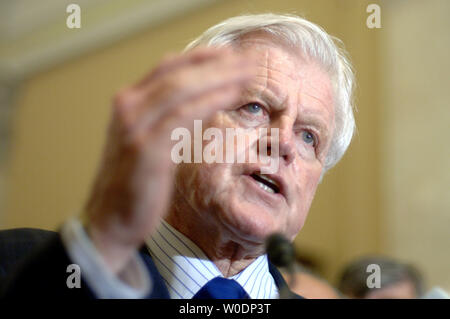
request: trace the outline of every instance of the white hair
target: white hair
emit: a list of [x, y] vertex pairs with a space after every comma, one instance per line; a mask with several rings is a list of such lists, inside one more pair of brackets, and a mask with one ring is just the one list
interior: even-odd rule
[[252, 32], [263, 31], [285, 42], [290, 45], [301, 49], [303, 54], [317, 61], [329, 75], [333, 85], [335, 109], [335, 129], [330, 148], [325, 161], [323, 173], [332, 167], [341, 159], [349, 145], [353, 136], [355, 128], [355, 122], [353, 112], [354, 73], [350, 62], [340, 40], [326, 33], [321, 27], [307, 20], [294, 15], [281, 15], [268, 13], [268, 14], [247, 15], [232, 17], [210, 28], [186, 46], [185, 51], [189, 50], [200, 45], [209, 46], [217, 46], [230, 45], [237, 42], [243, 36]]

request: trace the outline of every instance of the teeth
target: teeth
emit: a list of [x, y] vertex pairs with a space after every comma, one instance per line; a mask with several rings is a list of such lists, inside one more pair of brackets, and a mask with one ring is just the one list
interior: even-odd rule
[[259, 174], [255, 174], [257, 175], [261, 178], [277, 186], [278, 187], [279, 187], [278, 183], [264, 175]]
[[274, 193], [274, 190], [262, 183], [258, 181], [256, 181], [260, 188], [261, 188], [266, 191], [270, 193]]

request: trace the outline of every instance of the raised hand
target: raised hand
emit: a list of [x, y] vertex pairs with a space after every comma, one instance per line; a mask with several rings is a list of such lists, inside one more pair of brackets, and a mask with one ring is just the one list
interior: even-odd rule
[[205, 120], [218, 111], [235, 106], [238, 101], [241, 87], [251, 76], [253, 71], [249, 59], [237, 54], [230, 49], [198, 48], [184, 54], [169, 57], [162, 61], [152, 72], [139, 82], [120, 91], [116, 96], [113, 103], [113, 112], [101, 165], [85, 209], [87, 216], [87, 230], [94, 244], [112, 271], [117, 272], [123, 268], [134, 251], [155, 228], [167, 209], [172, 189], [174, 165], [170, 157], [171, 148], [173, 143], [170, 138], [173, 129], [179, 127], [192, 128], [194, 120]]

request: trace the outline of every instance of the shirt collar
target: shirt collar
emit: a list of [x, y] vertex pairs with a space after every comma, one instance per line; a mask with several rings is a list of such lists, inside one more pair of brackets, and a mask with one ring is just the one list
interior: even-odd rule
[[[224, 277], [214, 263], [210, 260], [200, 248], [189, 239], [166, 222], [163, 219], [161, 225], [153, 235], [146, 240], [146, 245], [154, 261], [157, 268], [164, 280], [168, 288], [171, 298], [176, 299], [190, 299], [210, 280], [218, 276]], [[269, 271], [267, 255], [260, 256], [246, 268], [238, 274], [229, 278], [236, 280], [244, 289], [252, 299], [259, 299], [278, 298], [278, 291], [273, 278]]]

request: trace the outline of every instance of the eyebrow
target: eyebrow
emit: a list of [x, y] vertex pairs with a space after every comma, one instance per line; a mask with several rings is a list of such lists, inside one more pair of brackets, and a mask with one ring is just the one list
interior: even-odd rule
[[[330, 131], [327, 126], [325, 121], [319, 113], [315, 110], [312, 110], [305, 113], [300, 114], [299, 112], [293, 126], [294, 130], [299, 125], [308, 125], [313, 127], [317, 130], [320, 135], [320, 143], [322, 146], [326, 145], [330, 137]], [[282, 100], [278, 98], [276, 94], [271, 92], [271, 90], [266, 87], [260, 88], [262, 87], [252, 85], [243, 89], [243, 93], [244, 97], [248, 97], [255, 96], [259, 98], [263, 103], [267, 107], [272, 110], [276, 112], [282, 111], [285, 107], [285, 103], [286, 97]], [[302, 109], [306, 108], [305, 104], [301, 104], [296, 107]]]
[[283, 105], [285, 100], [285, 98], [282, 100], [278, 98], [276, 94], [272, 93], [267, 87], [264, 87], [260, 85], [258, 85], [258, 87], [252, 85], [252, 86], [243, 88], [243, 92], [245, 97], [255, 96], [261, 100], [265, 105], [266, 106], [273, 110], [277, 111], [281, 111], [283, 109]]
[[328, 133], [328, 131], [329, 131], [325, 122], [321, 117], [320, 115], [313, 114], [309, 114], [309, 112], [306, 113], [302, 113], [304, 114], [299, 117], [297, 117], [297, 119], [294, 124], [295, 127], [298, 124], [305, 125], [309, 125], [309, 124], [314, 126], [322, 132], [324, 133]]

